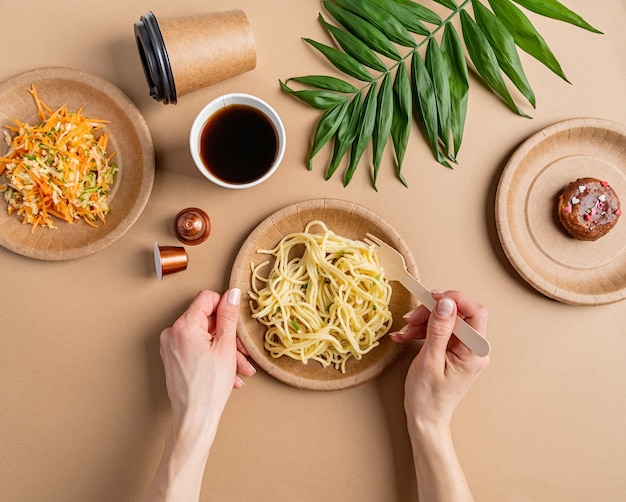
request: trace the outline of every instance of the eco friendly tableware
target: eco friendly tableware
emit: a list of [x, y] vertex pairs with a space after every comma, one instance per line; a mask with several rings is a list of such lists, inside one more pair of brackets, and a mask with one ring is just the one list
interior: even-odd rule
[[242, 10], [232, 10], [201, 15], [157, 20], [156, 16], [151, 12], [141, 16], [140, 21], [133, 25], [138, 49], [145, 75], [153, 98], [166, 104], [176, 104], [178, 98], [184, 95], [215, 83], [254, 69], [256, 65], [256, 53], [254, 36], [247, 17]]
[[608, 235], [595, 242], [578, 241], [564, 233], [556, 217], [556, 205], [559, 192], [573, 179], [589, 176], [608, 181], [623, 202], [626, 198], [626, 125], [601, 118], [579, 117], [554, 123], [532, 134], [513, 153], [503, 169], [495, 196], [495, 221], [499, 239], [508, 260], [522, 278], [543, 295], [567, 304], [592, 306], [610, 304], [626, 300], [626, 221], [620, 221]]
[[208, 179], [219, 186], [236, 189], [253, 187], [268, 179], [278, 168], [285, 152], [286, 140], [285, 130], [279, 115], [268, 103], [257, 97], [247, 94], [234, 93], [219, 97], [207, 104], [198, 114], [192, 125], [189, 138], [191, 155], [199, 171]]
[[[381, 263], [385, 272], [389, 278], [397, 280], [423, 304], [431, 311], [432, 311], [436, 303], [429, 290], [407, 271], [404, 257], [400, 253], [380, 239], [368, 232], [364, 241], [369, 244], [376, 246], [376, 250]], [[458, 339], [477, 355], [483, 357], [489, 355], [491, 348], [489, 342], [484, 338], [472, 327], [459, 316], [457, 316], [456, 324], [453, 331]]]
[[[272, 214], [259, 223], [240, 248], [232, 268], [229, 285], [248, 292], [251, 286], [251, 263], [255, 266], [268, 259], [267, 255], [258, 253], [259, 249], [273, 248], [282, 238], [291, 233], [303, 231], [307, 222], [320, 219], [336, 234], [352, 239], [360, 239], [368, 232], [376, 233], [402, 251], [412, 273], [418, 276], [418, 270], [411, 252], [395, 229], [381, 217], [367, 208], [352, 202], [338, 199], [313, 199], [290, 205]], [[264, 346], [265, 326], [252, 316], [249, 302], [242, 300], [240, 317], [237, 332], [242, 343], [254, 361], [271, 376], [293, 387], [319, 391], [332, 391], [350, 388], [376, 378], [406, 349], [407, 344], [397, 344], [388, 336], [383, 336], [379, 341], [380, 345], [370, 351], [359, 360], [352, 359], [347, 362], [345, 374], [333, 367], [324, 367], [316, 361], [310, 361], [306, 364], [288, 357], [273, 358]], [[405, 323], [402, 316], [417, 306], [417, 302], [405, 288], [392, 285], [392, 297], [389, 305], [393, 318], [392, 332], [399, 330]]]
[[[30, 225], [23, 225], [16, 214], [8, 215], [5, 202], [0, 200], [0, 245], [18, 254], [31, 258], [49, 261], [64, 261], [93, 255], [120, 239], [134, 224], [142, 213], [149, 199], [153, 187], [155, 158], [152, 138], [145, 120], [133, 102], [116, 86], [99, 76], [83, 70], [64, 67], [50, 67], [30, 70], [0, 83], [0, 130], [6, 125], [15, 125], [14, 118], [32, 124], [39, 123], [36, 104], [28, 90], [34, 85], [40, 98], [53, 109], [66, 104], [69, 111], [82, 108], [86, 116], [108, 120], [105, 129], [109, 135], [109, 152], [115, 152], [113, 159], [118, 168], [109, 200], [110, 211], [107, 215], [105, 225], [94, 228], [83, 222], [71, 224], [60, 220], [56, 229], [40, 228], [33, 230]], [[9, 148], [4, 139], [0, 143], [0, 156], [7, 154]]]

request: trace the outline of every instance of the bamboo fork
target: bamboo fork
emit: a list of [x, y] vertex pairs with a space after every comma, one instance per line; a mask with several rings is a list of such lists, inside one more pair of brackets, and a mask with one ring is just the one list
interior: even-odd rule
[[[376, 246], [376, 250], [381, 263], [385, 271], [391, 279], [397, 280], [427, 308], [432, 311], [436, 303], [429, 290], [408, 272], [404, 258], [399, 252], [378, 238], [373, 235], [368, 233], [364, 241], [370, 245]], [[465, 345], [477, 355], [483, 357], [489, 355], [491, 348], [489, 342], [484, 338], [472, 327], [460, 317], [457, 317], [456, 323], [453, 331], [455, 336]]]

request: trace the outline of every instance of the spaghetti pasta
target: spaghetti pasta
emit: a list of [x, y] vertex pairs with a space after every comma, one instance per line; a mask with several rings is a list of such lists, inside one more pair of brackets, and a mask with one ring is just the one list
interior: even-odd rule
[[[253, 317], [266, 326], [264, 346], [274, 358], [287, 356], [307, 364], [309, 360], [319, 361], [325, 368], [331, 365], [345, 373], [347, 360], [358, 359], [379, 345], [379, 341], [390, 329], [393, 320], [389, 306], [392, 291], [372, 246], [336, 235], [322, 221], [311, 221], [303, 231], [285, 236], [274, 249], [257, 251], [275, 257], [256, 265], [252, 264], [252, 289], [248, 292]], [[272, 264], [266, 276], [262, 275], [262, 270]], [[312, 233], [313, 228], [319, 228], [322, 232]]]

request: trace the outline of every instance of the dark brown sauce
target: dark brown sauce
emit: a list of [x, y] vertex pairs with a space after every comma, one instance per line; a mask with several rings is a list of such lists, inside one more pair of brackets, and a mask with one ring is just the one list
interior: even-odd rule
[[225, 107], [218, 111], [208, 120], [203, 129], [200, 142], [200, 155], [204, 164], [211, 173], [223, 181], [236, 184], [241, 184], [255, 181], [267, 173], [276, 158], [278, 143], [276, 131], [271, 121], [259, 110], [251, 106], [236, 104]]

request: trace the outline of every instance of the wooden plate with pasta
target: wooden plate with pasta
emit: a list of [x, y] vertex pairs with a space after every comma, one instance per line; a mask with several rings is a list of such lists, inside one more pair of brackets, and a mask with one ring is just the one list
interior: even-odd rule
[[[370, 210], [354, 203], [335, 199], [315, 199], [294, 204], [276, 212], [261, 222], [249, 236], [238, 253], [230, 276], [230, 287], [239, 287], [243, 293], [241, 315], [238, 330], [239, 337], [253, 360], [270, 375], [287, 384], [298, 388], [327, 391], [344, 389], [358, 385], [378, 376], [397, 356], [404, 346], [393, 343], [386, 334], [378, 339], [375, 345], [357, 358], [352, 357], [341, 365], [325, 365], [317, 360], [308, 360], [306, 364], [300, 360], [284, 355], [277, 357], [272, 355], [266, 346], [265, 335], [268, 328], [253, 316], [259, 305], [253, 300], [255, 293], [261, 286], [252, 271], [262, 263], [269, 260], [269, 264], [261, 268], [270, 269], [276, 260], [274, 256], [258, 252], [273, 249], [287, 236], [305, 231], [307, 224], [314, 221], [322, 222], [333, 233], [348, 240], [362, 240], [368, 232], [380, 237], [402, 253], [412, 274], [418, 277], [417, 267], [413, 257], [405, 242], [392, 226]], [[404, 325], [403, 315], [416, 306], [416, 302], [407, 291], [396, 282], [390, 282], [391, 289], [388, 301], [389, 319], [388, 332], [396, 331]], [[296, 322], [291, 322], [295, 328], [300, 329]], [[312, 227], [310, 231], [315, 233], [317, 227]]]

